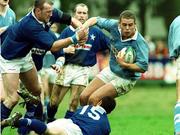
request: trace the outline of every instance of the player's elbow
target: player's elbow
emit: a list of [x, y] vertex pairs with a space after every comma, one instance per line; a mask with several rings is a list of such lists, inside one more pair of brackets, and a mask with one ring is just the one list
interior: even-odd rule
[[53, 47], [49, 50], [52, 52], [54, 52], [58, 51], [58, 49]]
[[55, 52], [59, 50], [60, 48], [57, 47], [56, 42], [57, 41], [55, 41], [52, 46], [50, 50], [51, 52]]

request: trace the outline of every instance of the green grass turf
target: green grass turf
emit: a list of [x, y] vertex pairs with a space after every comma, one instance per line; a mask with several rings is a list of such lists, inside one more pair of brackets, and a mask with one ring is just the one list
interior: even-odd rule
[[[109, 116], [109, 118], [111, 126], [111, 131], [112, 129], [111, 135], [173, 135], [173, 115], [175, 100], [175, 85], [173, 86], [167, 86], [161, 87], [163, 86], [150, 85], [152, 86], [136, 86], [132, 91], [127, 94], [116, 99], [117, 103], [117, 105], [115, 109]], [[64, 100], [64, 101], [60, 106], [58, 112], [57, 117], [63, 117], [68, 105], [68, 100], [69, 96], [67, 95]], [[3, 131], [3, 135], [15, 135], [17, 134], [15, 129], [7, 128]], [[18, 111], [22, 112], [25, 110], [18, 106], [16, 107], [15, 107], [14, 111]]]

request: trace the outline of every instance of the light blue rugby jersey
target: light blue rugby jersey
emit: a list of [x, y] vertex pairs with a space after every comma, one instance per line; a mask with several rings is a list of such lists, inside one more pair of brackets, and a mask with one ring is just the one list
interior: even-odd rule
[[[8, 6], [6, 13], [2, 16], [1, 14], [0, 16], [0, 28], [3, 27], [7, 27], [13, 24], [15, 24], [16, 20], [16, 17], [14, 11], [10, 8]], [[2, 40], [1, 42], [2, 38], [1, 36], [0, 38], [0, 55], [1, 53], [1, 48]], [[5, 34], [4, 32], [3, 34]]]
[[168, 38], [168, 42], [169, 54], [170, 58], [178, 58], [180, 54], [180, 16], [179, 16], [175, 18], [171, 24], [169, 30]]
[[16, 21], [16, 17], [14, 11], [10, 8], [8, 8], [7, 11], [4, 16], [0, 15], [0, 27], [2, 27], [9, 26], [15, 23]]
[[[129, 46], [130, 46], [136, 51], [136, 55], [135, 64], [145, 71], [149, 70], [148, 69], [149, 50], [148, 44], [147, 44], [142, 36], [139, 32], [135, 33], [137, 34], [137, 38], [134, 38], [130, 40], [122, 41], [121, 37], [121, 33], [119, 32], [118, 21], [119, 20], [109, 19], [98, 17], [97, 20], [97, 26], [101, 27], [99, 28], [103, 28], [106, 30], [111, 34], [111, 45], [113, 46], [119, 51], [123, 48]], [[138, 72], [134, 72], [127, 69], [123, 69], [118, 63], [114, 55], [111, 50], [110, 57], [110, 63], [109, 63], [111, 71], [113, 72], [120, 77], [128, 79], [135, 80], [139, 79], [141, 75], [142, 74]]]

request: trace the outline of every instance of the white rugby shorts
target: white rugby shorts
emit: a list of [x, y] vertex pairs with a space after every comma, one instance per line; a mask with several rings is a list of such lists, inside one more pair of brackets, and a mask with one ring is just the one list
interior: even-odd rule
[[176, 65], [177, 69], [176, 78], [179, 79], [180, 79], [180, 55], [176, 60]]
[[109, 66], [105, 68], [96, 76], [100, 79], [105, 83], [109, 83], [110, 82], [115, 88], [118, 94], [118, 96], [124, 95], [125, 94], [131, 90], [134, 86], [136, 84], [136, 80], [130, 80], [122, 78], [118, 76], [110, 70]]
[[64, 66], [63, 69], [63, 73], [59, 74], [58, 75], [56, 79], [55, 84], [64, 86], [68, 87], [72, 85], [79, 85], [86, 86], [88, 83], [89, 72], [90, 68], [88, 67], [84, 67], [77, 65], [72, 64], [68, 64]]
[[31, 55], [31, 53], [30, 53], [25, 56], [26, 57], [16, 59], [8, 60], [4, 59], [0, 54], [0, 69], [1, 73], [19, 73], [28, 71], [32, 69], [34, 65]]
[[50, 134], [58, 134], [56, 135], [66, 132], [67, 134], [68, 135], [83, 135], [81, 130], [78, 125], [74, 124], [72, 120], [71, 119], [67, 119], [63, 118], [62, 119], [58, 119], [54, 121], [47, 124], [47, 127]]

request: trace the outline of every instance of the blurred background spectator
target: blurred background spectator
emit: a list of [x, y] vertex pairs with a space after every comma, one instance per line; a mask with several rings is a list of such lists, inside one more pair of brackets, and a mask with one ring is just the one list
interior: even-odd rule
[[162, 40], [158, 40], [156, 41], [156, 45], [155, 54], [156, 58], [160, 59], [164, 58], [168, 58], [168, 50], [166, 42]]

